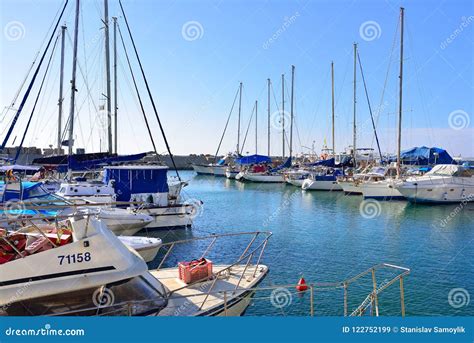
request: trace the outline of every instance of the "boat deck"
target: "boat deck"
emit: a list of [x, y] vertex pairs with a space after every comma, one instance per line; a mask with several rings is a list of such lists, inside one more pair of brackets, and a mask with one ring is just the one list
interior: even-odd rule
[[[176, 316], [201, 315], [223, 311], [226, 306], [231, 313], [231, 307], [248, 295], [248, 289], [255, 287], [261, 281], [268, 271], [268, 267], [264, 265], [259, 265], [254, 277], [255, 265], [249, 265], [242, 278], [241, 277], [245, 269], [245, 265], [239, 265], [231, 268], [229, 272], [225, 272], [218, 276], [217, 280], [210, 280], [189, 286], [178, 278], [178, 268], [168, 268], [161, 270], [150, 271], [152, 275], [158, 279], [172, 294], [169, 299], [168, 306], [158, 314], [164, 316]], [[215, 274], [228, 267], [224, 265], [213, 266], [213, 273]]]

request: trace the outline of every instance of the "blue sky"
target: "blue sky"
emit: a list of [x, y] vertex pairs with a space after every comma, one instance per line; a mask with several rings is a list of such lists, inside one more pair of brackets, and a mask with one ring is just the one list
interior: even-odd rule
[[[394, 152], [396, 148], [396, 130], [398, 103], [398, 36], [396, 32], [400, 5], [406, 9], [403, 133], [402, 148], [418, 145], [441, 146], [454, 155], [474, 156], [473, 97], [474, 8], [471, 1], [287, 1], [173, 1], [123, 0], [124, 5], [149, 82], [172, 149], [174, 153], [214, 153], [240, 81], [244, 82], [242, 133], [246, 128], [254, 102], [258, 99], [258, 151], [266, 154], [266, 100], [266, 79], [271, 78], [275, 95], [271, 102], [271, 114], [281, 106], [281, 74], [285, 73], [286, 91], [286, 109], [289, 109], [291, 65], [296, 65], [295, 88], [295, 152], [302, 152], [314, 142], [318, 152], [325, 140], [331, 145], [331, 106], [330, 62], [335, 64], [336, 122], [336, 148], [339, 152], [352, 143], [352, 43], [358, 43], [372, 106], [375, 113], [379, 112], [377, 126], [383, 152]], [[3, 32], [1, 39], [1, 109], [10, 103], [63, 1], [49, 0], [38, 1], [6, 0], [0, 4]], [[90, 151], [105, 150], [104, 114], [98, 110], [105, 89], [102, 26], [102, 0], [82, 0], [79, 52], [82, 73], [87, 74], [88, 88], [79, 70], [78, 85], [76, 145]], [[119, 42], [119, 153], [130, 153], [152, 149], [128, 74], [124, 55]], [[44, 91], [24, 145], [46, 147], [56, 141], [59, 56], [56, 50]], [[375, 147], [363, 85], [358, 70], [357, 95], [358, 146]], [[237, 112], [235, 107], [221, 152], [232, 151], [236, 145]], [[66, 39], [65, 108], [69, 108], [69, 87], [72, 44]], [[34, 91], [13, 135], [19, 143], [35, 95]], [[166, 151], [148, 101], [146, 107], [159, 152]], [[281, 131], [272, 124], [271, 132], [272, 154], [281, 154]], [[72, 38], [74, 1], [70, 1], [64, 19]], [[4, 137], [6, 128], [14, 112], [10, 111], [0, 115], [0, 139]], [[244, 151], [255, 152], [254, 124], [252, 124]], [[120, 17], [118, 1], [110, 0], [109, 15]], [[126, 30], [123, 18], [118, 19], [124, 35]], [[142, 96], [147, 95], [141, 82]], [[130, 54], [131, 45], [126, 37]]]

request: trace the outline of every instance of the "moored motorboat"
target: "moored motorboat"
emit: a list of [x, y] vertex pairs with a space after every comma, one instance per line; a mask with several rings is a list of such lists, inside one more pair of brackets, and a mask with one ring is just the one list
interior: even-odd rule
[[424, 203], [454, 203], [474, 201], [474, 169], [467, 166], [453, 165], [436, 165], [433, 169], [422, 176], [410, 177], [403, 181], [395, 184], [395, 189], [411, 202]]
[[[101, 221], [78, 214], [68, 219], [47, 236], [35, 225], [26, 232], [20, 230], [3, 237], [2, 248], [9, 249], [10, 260], [2, 260], [0, 267], [2, 282], [0, 286], [0, 310], [2, 315], [160, 315], [189, 316], [238, 315], [245, 310], [255, 287], [261, 282], [268, 272], [268, 267], [259, 263], [270, 235], [259, 232], [218, 235], [196, 238], [201, 241], [208, 241], [199, 263], [204, 263], [205, 273], [190, 279], [186, 276], [189, 269], [182, 269], [183, 263], [177, 268], [169, 266], [168, 256], [175, 245], [196, 243], [196, 239], [167, 243], [159, 246], [166, 250], [165, 256], [156, 270], [149, 271], [143, 259], [132, 249], [123, 244]], [[244, 244], [247, 248], [230, 264], [215, 264], [214, 269], [211, 261], [206, 259], [208, 252], [218, 239], [250, 234], [253, 243], [258, 237], [265, 237], [253, 245]], [[17, 292], [26, 287], [29, 292]], [[169, 267], [161, 268], [165, 263]]]

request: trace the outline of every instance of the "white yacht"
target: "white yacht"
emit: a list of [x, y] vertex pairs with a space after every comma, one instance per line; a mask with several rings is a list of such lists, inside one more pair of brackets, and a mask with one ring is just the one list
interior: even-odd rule
[[386, 168], [382, 167], [375, 167], [367, 172], [357, 173], [352, 176], [346, 176], [338, 178], [337, 182], [341, 187], [345, 194], [352, 195], [362, 195], [362, 192], [360, 186], [363, 182], [370, 182], [379, 181], [385, 179]]
[[[2, 249], [9, 250], [2, 255], [0, 270], [2, 277], [0, 285], [0, 315], [24, 316], [45, 315], [156, 315], [189, 316], [241, 315], [248, 305], [256, 286], [261, 282], [269, 270], [260, 260], [271, 234], [258, 232], [205, 237], [185, 241], [173, 242], [161, 245], [167, 251], [157, 270], [149, 270], [144, 260], [132, 249], [123, 244], [105, 225], [101, 220], [76, 216], [67, 220], [68, 232], [52, 239], [39, 230], [24, 233], [20, 230], [2, 237]], [[204, 258], [216, 241], [224, 236], [229, 237], [246, 234], [256, 238], [265, 237], [257, 244], [249, 247], [231, 264], [213, 264], [205, 259], [207, 271], [204, 276], [185, 283], [179, 273], [180, 269], [166, 259], [175, 245], [188, 243], [195, 244], [196, 239], [202, 240], [206, 239], [210, 242], [200, 256]], [[165, 264], [170, 267], [162, 268]]]
[[362, 193], [364, 199], [389, 200], [403, 200], [404, 196], [395, 188], [395, 184], [396, 184], [402, 180], [397, 179], [397, 172], [396, 167], [393, 165], [389, 167], [385, 173], [384, 177], [380, 177], [376, 175], [372, 176], [369, 180], [364, 181], [358, 185], [358, 187]]
[[435, 165], [433, 169], [422, 176], [410, 177], [402, 182], [396, 184], [395, 187], [405, 198], [412, 202], [441, 203], [454, 203], [474, 201], [474, 169], [464, 166], [448, 164], [449, 165]]

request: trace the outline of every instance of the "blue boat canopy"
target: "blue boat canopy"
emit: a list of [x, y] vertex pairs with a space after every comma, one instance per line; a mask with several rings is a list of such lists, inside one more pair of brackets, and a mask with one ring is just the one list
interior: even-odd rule
[[235, 160], [235, 163], [242, 165], [256, 164], [261, 163], [271, 163], [272, 161], [270, 157], [262, 155], [258, 155], [256, 154], [254, 155], [244, 156]]
[[[415, 165], [424, 165], [447, 164], [456, 164], [456, 163], [446, 150], [440, 148], [434, 147], [429, 148], [425, 146], [415, 147], [401, 152], [401, 158], [402, 164]], [[390, 162], [396, 162], [396, 157], [390, 158]]]
[[164, 166], [109, 166], [104, 168], [104, 176], [103, 181], [106, 185], [109, 181], [114, 180], [114, 189], [117, 196], [117, 201], [130, 201], [133, 194], [167, 193], [169, 190], [167, 180], [167, 174], [168, 168]]
[[5, 202], [13, 200], [25, 200], [30, 198], [43, 196], [48, 194], [46, 190], [42, 186], [42, 182], [38, 182], [22, 181], [21, 184], [5, 184], [2, 180], [0, 183], [0, 189], [3, 189], [3, 196], [0, 200], [0, 202]]
[[274, 172], [278, 171], [282, 169], [291, 167], [292, 162], [292, 158], [290, 156], [283, 164], [277, 167], [270, 170], [270, 172]]

